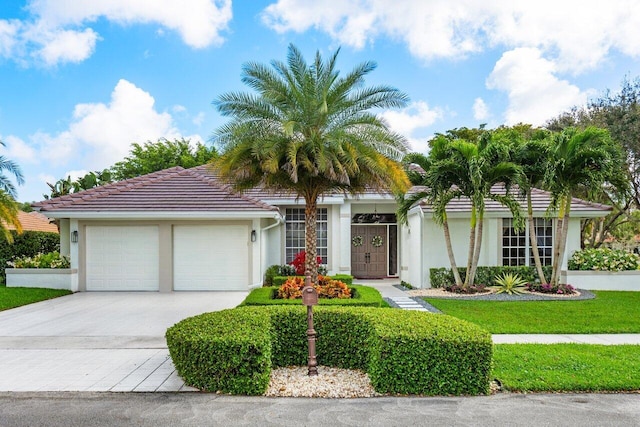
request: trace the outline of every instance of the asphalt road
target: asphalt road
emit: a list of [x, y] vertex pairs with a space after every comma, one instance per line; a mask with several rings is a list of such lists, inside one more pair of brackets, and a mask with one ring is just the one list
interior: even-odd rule
[[363, 399], [333, 399], [281, 398], [224, 396], [201, 393], [96, 393], [56, 392], [52, 393], [0, 393], [0, 426], [13, 427], [64, 426], [68, 427], [119, 426], [338, 426], [419, 426], [423, 425], [452, 426], [640, 426], [640, 394], [502, 394], [478, 397], [434, 397], [430, 398], [402, 397], [390, 397]]

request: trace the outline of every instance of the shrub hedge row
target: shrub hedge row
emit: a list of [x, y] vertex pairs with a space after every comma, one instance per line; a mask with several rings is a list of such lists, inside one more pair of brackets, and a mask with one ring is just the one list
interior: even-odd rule
[[[369, 374], [373, 387], [380, 393], [436, 395], [484, 394], [488, 392], [492, 353], [491, 335], [477, 326], [449, 316], [420, 312], [397, 310], [384, 310], [366, 307], [316, 307], [314, 311], [315, 327], [318, 333], [317, 346], [318, 363], [322, 365], [364, 370]], [[272, 367], [307, 364], [306, 313], [304, 306], [245, 307], [205, 314], [183, 320], [167, 330], [166, 337], [169, 350], [177, 371], [187, 384], [206, 391], [254, 395], [263, 394], [267, 388]]]
[[[341, 281], [346, 284], [350, 286], [353, 282], [353, 276], [349, 275], [341, 274], [336, 274], [338, 275], [328, 276], [332, 279]], [[272, 279], [272, 285], [278, 287], [282, 285], [290, 277], [300, 277], [304, 278], [304, 276], [274, 276]]]
[[[493, 286], [497, 276], [501, 276], [505, 273], [516, 274], [528, 283], [540, 283], [536, 270], [534, 266], [479, 266], [476, 271], [475, 283], [487, 286]], [[452, 270], [448, 268], [430, 268], [430, 279], [431, 287], [436, 288], [440, 288], [455, 283]], [[544, 275], [549, 279], [551, 275], [552, 266], [543, 266]], [[463, 280], [467, 269], [463, 267], [458, 269]]]
[[39, 253], [47, 253], [60, 250], [59, 245], [59, 234], [50, 232], [26, 231], [19, 235], [15, 231], [11, 231], [14, 240], [14, 244], [10, 244], [5, 240], [0, 238], [0, 272], [1, 282], [5, 284], [5, 269], [7, 266], [7, 262], [17, 257], [32, 257]]
[[[319, 298], [319, 305], [336, 305], [381, 307], [383, 300], [381, 294], [375, 289], [367, 286], [357, 285], [349, 285], [352, 292], [352, 298], [346, 299], [333, 299]], [[302, 305], [302, 299], [275, 299], [278, 287], [274, 286], [272, 287], [265, 287], [254, 289], [240, 305], [260, 306], [271, 305]]]

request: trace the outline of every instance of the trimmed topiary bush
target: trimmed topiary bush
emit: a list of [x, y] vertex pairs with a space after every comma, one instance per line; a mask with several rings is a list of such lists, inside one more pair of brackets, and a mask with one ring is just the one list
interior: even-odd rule
[[[318, 333], [317, 348], [318, 363], [322, 365], [364, 370], [369, 373], [374, 388], [380, 393], [436, 395], [484, 394], [488, 392], [492, 352], [491, 334], [472, 324], [449, 316], [421, 312], [354, 307], [316, 307], [314, 311], [315, 327]], [[306, 318], [306, 307], [272, 306], [268, 307], [244, 307], [205, 314], [183, 320], [167, 330], [166, 337], [170, 353], [178, 372], [188, 384], [207, 391], [254, 395], [263, 394], [267, 387], [271, 367], [298, 365], [305, 365], [307, 361]]]
[[[367, 286], [359, 285], [351, 285], [349, 288], [353, 297], [344, 299], [335, 299], [319, 298], [319, 305], [336, 305], [357, 306], [380, 307], [383, 305], [383, 299], [379, 292], [375, 289]], [[276, 297], [279, 287], [265, 287], [254, 289], [240, 305], [302, 305], [302, 299], [281, 299]]]

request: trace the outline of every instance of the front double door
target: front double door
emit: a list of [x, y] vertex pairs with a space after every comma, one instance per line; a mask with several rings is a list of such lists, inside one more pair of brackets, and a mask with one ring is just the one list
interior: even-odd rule
[[387, 277], [387, 249], [388, 245], [387, 238], [387, 225], [352, 225], [351, 230], [351, 252], [352, 274], [355, 278], [374, 279]]

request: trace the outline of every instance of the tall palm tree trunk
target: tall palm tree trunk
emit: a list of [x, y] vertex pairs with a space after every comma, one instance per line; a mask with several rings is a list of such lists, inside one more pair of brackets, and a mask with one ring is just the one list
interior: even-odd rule
[[474, 250], [473, 258], [471, 266], [471, 270], [469, 273], [469, 286], [473, 286], [475, 282], [475, 275], [477, 270], [482, 243], [483, 235], [483, 230], [484, 214], [481, 210], [478, 215], [477, 229], [476, 234], [476, 240]]
[[311, 284], [318, 284], [318, 279], [317, 245], [317, 230], [316, 226], [317, 218], [317, 197], [310, 196], [312, 197], [305, 197], [305, 276], [311, 276]]
[[446, 248], [456, 285], [461, 287], [463, 284], [456, 262], [454, 253], [452, 248], [451, 237], [447, 218], [445, 213], [443, 219], [443, 226]]
[[466, 274], [464, 283], [464, 287], [470, 286], [472, 281], [470, 276], [471, 268], [473, 261], [475, 246], [476, 236], [476, 227], [477, 223], [476, 210], [475, 206], [472, 205], [471, 217], [470, 224], [470, 233], [469, 246], [467, 258]]
[[533, 254], [535, 267], [541, 284], [548, 283], [545, 276], [543, 271], [538, 248], [537, 243], [537, 239], [534, 219], [533, 216], [533, 212], [531, 195], [531, 191], [527, 191], [527, 204], [528, 222], [530, 242]]
[[571, 202], [570, 196], [564, 196], [562, 202], [561, 211], [558, 220], [556, 236], [556, 241], [554, 245], [554, 258], [552, 275], [551, 280], [552, 284], [557, 285], [559, 282], [566, 244], [567, 235]]

